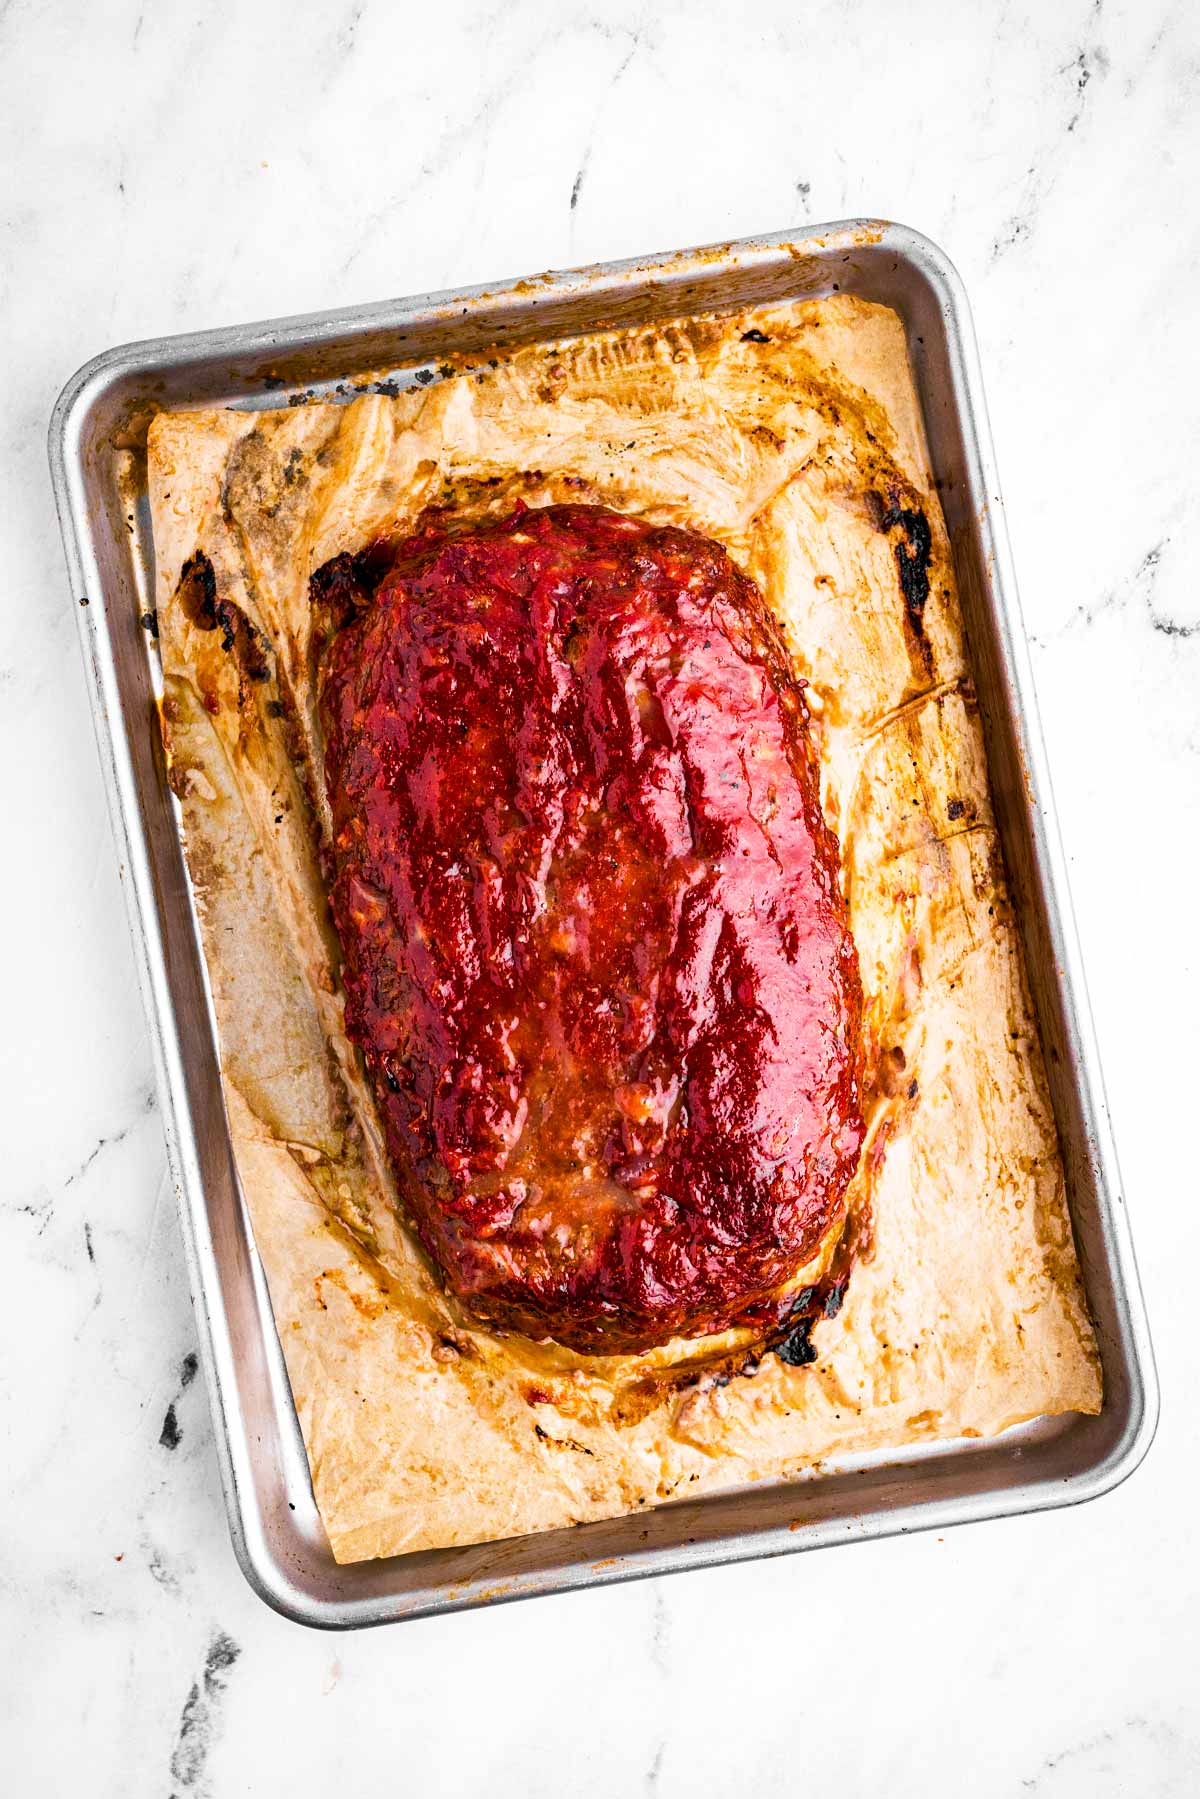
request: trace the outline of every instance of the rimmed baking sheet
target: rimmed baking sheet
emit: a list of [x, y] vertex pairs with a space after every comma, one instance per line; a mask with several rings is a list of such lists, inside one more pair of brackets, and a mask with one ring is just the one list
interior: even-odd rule
[[[81, 369], [60, 396], [50, 431], [51, 462], [158, 1070], [170, 1162], [179, 1200], [233, 1540], [248, 1580], [279, 1611], [315, 1626], [350, 1627], [569, 1588], [1072, 1503], [1108, 1490], [1136, 1467], [1154, 1434], [1158, 1395], [1038, 731], [1029, 666], [1007, 551], [970, 321], [957, 275], [936, 247], [899, 225], [858, 221], [452, 293], [144, 343], [109, 351]], [[353, 397], [362, 370], [399, 387], [452, 352], [554, 339], [609, 325], [814, 297], [838, 290], [892, 306], [903, 320], [955, 564], [986, 741], [994, 805], [1047, 1065], [1081, 1267], [1102, 1356], [1105, 1394], [1100, 1415], [1036, 1420], [988, 1441], [931, 1444], [855, 1459], [803, 1480], [665, 1504], [652, 1512], [489, 1544], [338, 1567], [321, 1527], [261, 1269], [239, 1192], [221, 1094], [212, 1015], [174, 810], [153, 715], [156, 672], [140, 617], [153, 604], [153, 553], [145, 491], [145, 433], [156, 410], [199, 405], [267, 406]]]

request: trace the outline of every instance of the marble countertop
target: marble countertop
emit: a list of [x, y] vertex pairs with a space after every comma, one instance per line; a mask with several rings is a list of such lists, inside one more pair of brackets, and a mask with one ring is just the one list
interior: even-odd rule
[[[1164, 0], [977, 4], [623, 4], [332, 4], [12, 1], [0, 6], [3, 341], [0, 718], [6, 835], [0, 933], [8, 945], [0, 1085], [7, 1146], [0, 1183], [0, 1433], [5, 1524], [0, 1544], [0, 1754], [8, 1793], [196, 1796], [386, 1790], [510, 1796], [796, 1794], [1149, 1799], [1200, 1792], [1198, 1433], [1195, 1275], [1200, 1249], [1194, 1170], [1178, 1142], [1192, 1105], [1200, 863], [1200, 407], [1200, 227], [1200, 17]], [[44, 429], [59, 386], [85, 357], [120, 340], [415, 291], [854, 214], [889, 215], [927, 232], [957, 261], [972, 299], [1108, 1089], [1162, 1377], [1163, 1421], [1146, 1465], [1116, 1494], [1074, 1510], [332, 1638], [281, 1621], [241, 1581], [228, 1541], [151, 1068], [46, 469]]]

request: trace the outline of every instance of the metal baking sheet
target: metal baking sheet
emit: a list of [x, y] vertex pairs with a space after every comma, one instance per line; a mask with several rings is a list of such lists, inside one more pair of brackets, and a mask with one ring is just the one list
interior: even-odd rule
[[[150, 341], [107, 351], [82, 367], [60, 395], [49, 432], [51, 465], [150, 1030], [233, 1542], [249, 1583], [279, 1612], [314, 1626], [353, 1627], [514, 1598], [1075, 1503], [1111, 1489], [1143, 1459], [1157, 1425], [1157, 1386], [1069, 900], [993, 461], [971, 323], [960, 280], [943, 253], [916, 233], [888, 222], [856, 221], [355, 309]], [[891, 305], [903, 319], [953, 551], [986, 738], [995, 809], [1046, 1056], [1082, 1270], [1104, 1363], [1103, 1412], [1034, 1421], [988, 1441], [932, 1444], [858, 1459], [819, 1476], [661, 1506], [652, 1512], [469, 1548], [429, 1551], [341, 1568], [334, 1563], [317, 1511], [263, 1275], [241, 1199], [224, 1115], [211, 1010], [175, 810], [167, 787], [154, 703], [156, 667], [140, 617], [153, 603], [153, 559], [145, 481], [146, 426], [158, 409], [207, 405], [258, 407], [351, 397], [363, 375], [404, 387], [450, 352], [556, 339], [605, 326], [816, 297], [836, 290]]]

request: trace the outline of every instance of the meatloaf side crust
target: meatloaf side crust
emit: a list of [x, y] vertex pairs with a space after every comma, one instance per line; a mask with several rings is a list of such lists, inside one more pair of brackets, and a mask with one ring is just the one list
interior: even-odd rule
[[499, 1325], [590, 1352], [633, 1351], [749, 1323], [777, 1333], [804, 1301], [797, 1277], [838, 1231], [863, 1135], [859, 1089], [862, 992], [841, 889], [838, 842], [824, 821], [804, 699], [760, 592], [714, 541], [593, 506], [570, 504], [473, 524], [434, 514], [413, 537], [330, 563], [313, 578], [313, 599], [330, 623], [318, 666], [325, 783], [333, 822], [328, 871], [332, 913], [342, 948], [347, 1030], [365, 1059], [405, 1204], [425, 1247], [466, 1309]]

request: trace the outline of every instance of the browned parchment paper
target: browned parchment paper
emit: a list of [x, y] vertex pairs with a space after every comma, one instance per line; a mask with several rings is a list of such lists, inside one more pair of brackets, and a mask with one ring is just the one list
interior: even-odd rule
[[[326, 1528], [339, 1561], [513, 1535], [613, 1514], [734, 1484], [796, 1476], [841, 1455], [938, 1437], [990, 1434], [1036, 1414], [1099, 1409], [1101, 1375], [1081, 1292], [1049, 1102], [991, 815], [983, 750], [945, 532], [929, 473], [900, 321], [886, 309], [839, 297], [806, 305], [613, 333], [473, 362], [413, 393], [272, 412], [163, 414], [150, 429], [149, 458], [164, 685], [163, 720], [215, 997], [229, 1119]], [[475, 1328], [447, 1298], [398, 1217], [369, 1095], [343, 1032], [336, 959], [314, 850], [324, 815], [309, 643], [308, 576], [330, 557], [412, 522], [429, 503], [503, 512], [516, 500], [596, 500], [717, 537], [763, 586], [811, 692], [827, 813], [838, 831], [867, 1004], [870, 1131], [852, 1202], [864, 1250], [841, 1314], [815, 1327], [816, 1364], [795, 1370], [768, 1356], [756, 1374], [721, 1385], [696, 1374], [695, 1361], [740, 1340], [673, 1345], [648, 1357], [590, 1358]], [[898, 577], [915, 513], [927, 519], [932, 543], [929, 599], [913, 612]], [[180, 571], [201, 550], [216, 576], [217, 628]]]

